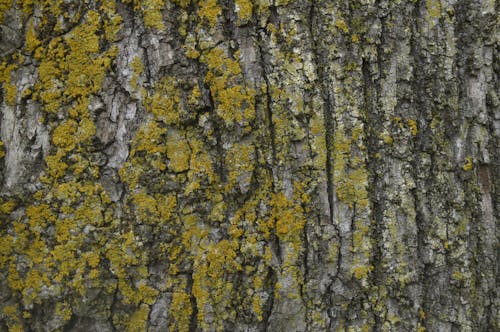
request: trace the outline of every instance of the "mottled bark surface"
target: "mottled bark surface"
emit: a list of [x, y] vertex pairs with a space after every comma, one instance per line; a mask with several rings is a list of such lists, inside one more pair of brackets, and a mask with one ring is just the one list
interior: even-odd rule
[[495, 0], [334, 1], [314, 0], [80, 0], [1, 0], [0, 5], [1, 26], [0, 229], [0, 331], [492, 331], [499, 330], [498, 253], [500, 110], [499, 5]]

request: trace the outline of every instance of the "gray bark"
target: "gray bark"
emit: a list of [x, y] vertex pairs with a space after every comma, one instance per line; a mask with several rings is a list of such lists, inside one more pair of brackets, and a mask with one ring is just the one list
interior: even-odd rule
[[500, 102], [499, 98], [500, 6], [495, 0], [357, 1], [241, 0], [0, 1], [1, 32], [0, 209], [0, 331], [499, 331], [498, 252]]

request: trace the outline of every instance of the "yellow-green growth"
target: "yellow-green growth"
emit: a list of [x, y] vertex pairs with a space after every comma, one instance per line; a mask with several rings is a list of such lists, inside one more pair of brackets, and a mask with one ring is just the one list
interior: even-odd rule
[[200, 327], [205, 330], [211, 325], [205, 320], [207, 311], [213, 311], [216, 315], [217, 319], [214, 323], [216, 330], [222, 330], [224, 321], [236, 318], [236, 312], [230, 300], [235, 295], [232, 283], [225, 279], [229, 274], [241, 271], [242, 267], [236, 260], [237, 256], [238, 242], [234, 240], [223, 240], [216, 243], [208, 243], [206, 249], [205, 254], [194, 257], [195, 272], [193, 276], [193, 287], [192, 292], [196, 299], [198, 310], [198, 319]]
[[154, 121], [150, 121], [144, 126], [140, 128], [136, 135], [132, 144], [132, 148], [130, 154], [131, 157], [134, 157], [136, 153], [140, 152], [144, 152], [148, 154], [162, 154], [166, 152], [166, 148], [164, 144], [165, 136], [167, 130], [161, 126], [158, 122]]
[[440, 18], [441, 16], [441, 8], [442, 6], [440, 0], [426, 0], [426, 8], [428, 13], [431, 18]]
[[131, 316], [126, 329], [127, 332], [139, 332], [146, 331], [147, 329], [147, 324], [150, 307], [146, 304], [141, 304], [140, 306]]
[[226, 155], [225, 162], [229, 171], [229, 182], [226, 188], [229, 190], [238, 182], [238, 177], [246, 174], [250, 174], [254, 168], [253, 154], [254, 156], [254, 147], [249, 144], [236, 143], [229, 149]]
[[344, 33], [346, 33], [346, 35], [349, 31], [349, 29], [346, 23], [343, 19], [337, 18], [335, 21], [335, 27], [336, 27]]
[[64, 302], [60, 302], [56, 304], [56, 308], [55, 312], [58, 318], [64, 321], [68, 321], [70, 320], [72, 316], [72, 312], [71, 308], [68, 303]]
[[282, 193], [273, 194], [271, 200], [271, 205], [273, 208], [273, 215], [276, 219], [276, 234], [281, 240], [288, 241], [298, 241], [306, 221], [303, 215], [303, 209], [299, 204], [295, 204], [291, 201]]
[[[89, 99], [102, 88], [101, 83], [116, 53], [116, 49], [106, 50], [101, 47], [107, 41], [107, 36], [102, 35], [103, 22], [107, 22], [107, 15], [113, 15], [111, 5], [115, 1], [106, 1], [108, 8], [103, 18], [97, 11], [90, 10], [81, 22], [78, 14], [71, 18], [74, 28], [68, 33], [47, 41], [37, 39], [36, 31], [43, 31], [51, 16], [62, 14], [61, 1], [47, 1], [36, 5], [40, 11], [36, 27], [33, 19], [28, 23], [25, 48], [27, 52], [33, 52], [38, 64], [38, 81], [32, 89], [33, 99], [40, 103], [46, 116], [46, 125], [52, 129], [50, 141], [53, 145], [51, 152], [46, 158], [47, 166], [44, 176], [40, 178], [43, 187], [33, 196], [33, 204], [27, 206], [25, 216], [12, 223], [12, 236], [1, 236], [2, 252], [11, 252], [13, 256], [23, 256], [29, 267], [28, 271], [19, 268], [16, 261], [1, 258], [0, 262], [8, 267], [7, 281], [10, 287], [22, 297], [22, 302], [29, 305], [39, 300], [39, 294], [43, 288], [52, 289], [56, 297], [70, 293], [84, 297], [88, 289], [100, 288], [99, 267], [103, 239], [100, 234], [99, 245], [95, 249], [83, 231], [84, 227], [91, 232], [98, 227], [106, 234], [105, 224], [109, 225], [114, 217], [108, 208], [110, 201], [103, 189], [94, 181], [98, 174], [97, 166], [86, 158], [91, 138], [95, 135], [96, 129], [88, 110]], [[60, 302], [54, 310], [60, 320], [70, 320], [72, 313], [69, 303]], [[16, 65], [0, 65], [0, 78], [5, 85]], [[10, 213], [14, 207], [8, 202], [3, 204], [1, 213]], [[32, 11], [34, 6], [30, 0], [22, 3], [24, 10]], [[47, 227], [53, 229], [49, 238], [40, 236]], [[5, 240], [10, 240], [16, 246], [5, 246]], [[50, 113], [59, 113], [57, 121]], [[146, 289], [143, 294], [152, 294]], [[143, 297], [144, 302], [151, 300]], [[67, 180], [65, 175], [73, 179]]]
[[17, 86], [11, 83], [11, 74], [18, 66], [16, 62], [9, 64], [4, 60], [0, 65], [0, 83], [3, 83], [4, 98], [7, 103], [11, 105], [14, 105], [17, 94]]
[[368, 204], [368, 194], [367, 190], [368, 182], [368, 173], [362, 160], [358, 158], [351, 158], [351, 144], [356, 143], [360, 133], [359, 129], [354, 130], [352, 134], [353, 136], [352, 140], [347, 138], [343, 130], [340, 128], [335, 132], [334, 143], [334, 180], [336, 184], [335, 190], [339, 200], [347, 204], [351, 207], [356, 204], [360, 207], [366, 207]]
[[170, 326], [171, 330], [180, 331], [188, 331], [192, 312], [191, 301], [190, 295], [186, 292], [182, 290], [176, 290], [172, 295], [172, 300], [170, 310], [173, 320]]
[[16, 98], [17, 94], [17, 88], [14, 84], [10, 84], [4, 83], [5, 98], [6, 102], [10, 105], [14, 105], [15, 103]]
[[143, 14], [144, 23], [147, 28], [161, 30], [165, 29], [165, 25], [164, 25], [161, 11], [165, 6], [165, 0], [145, 0], [141, 2], [141, 7]]
[[177, 124], [180, 119], [180, 110], [179, 106], [180, 100], [180, 96], [179, 91], [176, 86], [177, 83], [173, 77], [164, 77], [157, 83], [155, 85], [153, 94], [147, 97], [145, 105], [148, 112], [154, 114], [156, 119], [167, 124]]
[[[216, 112], [224, 121], [229, 128], [236, 123], [245, 126], [255, 117], [255, 90], [243, 86], [243, 78], [241, 74], [241, 68], [238, 61], [234, 60], [221, 48], [216, 47], [202, 56], [201, 60], [208, 65], [209, 70], [204, 80], [209, 84], [216, 106]], [[239, 57], [238, 51], [234, 56]]]
[[26, 30], [25, 44], [25, 48], [28, 52], [32, 52], [40, 46], [41, 42], [37, 37], [37, 33], [34, 27], [33, 23], [33, 19], [31, 18], [28, 23]]
[[409, 119], [408, 121], [407, 119], [407, 125], [409, 126], [412, 136], [416, 136], [418, 132], [418, 128], [417, 121], [413, 119]]
[[254, 312], [257, 317], [258, 321], [262, 321], [263, 319], [263, 315], [262, 317], [263, 311], [262, 306], [263, 302], [261, 298], [258, 294], [255, 294], [252, 299], [252, 308]]
[[192, 0], [172, 0], [172, 1], [180, 6], [180, 7], [185, 9], [191, 4]]
[[114, 1], [103, 1], [100, 8], [104, 14], [103, 25], [105, 33], [106, 39], [111, 42], [116, 41], [117, 39], [117, 35], [121, 27], [123, 21], [120, 15], [117, 14], [116, 9], [116, 2]]
[[25, 331], [24, 326], [23, 328], [22, 321], [20, 311], [17, 305], [7, 305], [3, 307], [2, 314], [6, 322], [9, 329], [9, 332], [21, 332]]
[[463, 170], [466, 171], [471, 171], [473, 169], [474, 165], [472, 157], [469, 156], [465, 158], [465, 162], [462, 167]]
[[218, 5], [216, 0], [202, 0], [200, 1], [199, 2], [199, 7], [198, 14], [202, 19], [206, 19], [208, 22], [210, 27], [215, 27], [217, 20], [218, 16], [222, 13], [222, 8]]
[[141, 57], [135, 56], [130, 65], [133, 71], [133, 74], [130, 83], [133, 89], [136, 90], [138, 89], [138, 80], [140, 76], [143, 72], [144, 70], [144, 66], [140, 58]]
[[356, 279], [360, 280], [366, 278], [368, 274], [372, 269], [373, 271], [373, 266], [369, 266], [361, 265], [362, 266], [357, 266], [353, 268], [351, 270], [354, 275]]
[[189, 170], [189, 165], [191, 153], [191, 150], [187, 141], [181, 136], [177, 133], [173, 133], [169, 134], [167, 142], [167, 154], [169, 161], [169, 167], [172, 171], [177, 172], [181, 172]]
[[236, 12], [240, 21], [245, 22], [249, 20], [252, 16], [252, 2], [248, 0], [236, 0], [235, 2]]
[[2, 22], [4, 17], [4, 13], [12, 7], [13, 3], [13, 1], [11, 0], [0, 0], [0, 22]]

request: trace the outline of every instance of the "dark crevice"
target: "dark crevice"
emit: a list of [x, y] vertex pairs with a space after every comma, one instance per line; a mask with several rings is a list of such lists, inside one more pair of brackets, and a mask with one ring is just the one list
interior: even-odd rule
[[[417, 256], [419, 260], [419, 267], [420, 271], [419, 275], [421, 290], [419, 301], [420, 303], [420, 308], [426, 315], [430, 315], [432, 310], [430, 305], [432, 288], [432, 265], [425, 261], [427, 241], [427, 232], [428, 224], [422, 209], [427, 202], [422, 200], [419, 193], [424, 192], [426, 187], [433, 187], [424, 179], [420, 179], [417, 175], [422, 172], [426, 173], [427, 171], [422, 169], [422, 153], [417, 153], [412, 161], [412, 174], [415, 181], [415, 188], [411, 191], [414, 200], [415, 220], [417, 231]], [[424, 82], [428, 80], [424, 75], [423, 70], [426, 66], [420, 56], [421, 52], [419, 40], [420, 32], [419, 22], [421, 2], [417, 1], [414, 5], [412, 15], [411, 33], [409, 42], [413, 58], [414, 68], [413, 74], [415, 84], [412, 84], [412, 90], [414, 97], [414, 102], [418, 105], [422, 103], [421, 99], [424, 95], [423, 86], [418, 82]], [[421, 152], [426, 151], [426, 136], [432, 137], [432, 132], [427, 133], [428, 128], [425, 127], [420, 129], [415, 142], [415, 149]], [[422, 327], [427, 329], [427, 319], [420, 319], [419, 322]]]
[[270, 90], [271, 84], [269, 80], [268, 74], [266, 66], [267, 66], [264, 53], [263, 45], [265, 42], [262, 37], [257, 44], [259, 50], [260, 62], [262, 69], [262, 77], [266, 85], [265, 94], [266, 106], [265, 104], [266, 116], [266, 120], [270, 138], [271, 142], [272, 162], [273, 169], [276, 165], [276, 160], [277, 156], [275, 139], [276, 135], [275, 130], [273, 119], [272, 104], [272, 98]]
[[[262, 99], [265, 100], [263, 107], [264, 109], [263, 120], [267, 128], [267, 136], [270, 140], [271, 156], [271, 161], [265, 160], [271, 181], [271, 192], [276, 193], [275, 175], [277, 164], [276, 137], [276, 133], [273, 119], [271, 87], [264, 47], [266, 44], [265, 38], [261, 35], [267, 33], [262, 28], [257, 33], [258, 40], [255, 43], [258, 49], [260, 64], [262, 71], [261, 75], [266, 87], [264, 95]], [[273, 232], [270, 238], [270, 243], [272, 250], [276, 255], [278, 262], [277, 266], [273, 265], [269, 267], [267, 279], [269, 283], [267, 288], [269, 293], [269, 298], [266, 303], [262, 316], [263, 330], [268, 332], [271, 324], [271, 318], [277, 296], [276, 284], [278, 280], [279, 271], [282, 264], [282, 253], [280, 241], [277, 235]], [[274, 220], [274, 229], [276, 229], [276, 220]], [[267, 150], [264, 155], [268, 157]]]
[[[315, 8], [316, 2], [312, 0], [309, 13], [309, 30], [312, 42], [313, 42], [313, 52], [314, 62], [316, 65], [316, 73], [318, 77], [324, 106], [324, 119], [325, 135], [326, 163], [325, 167], [327, 179], [327, 192], [329, 205], [330, 221], [332, 224], [336, 226], [334, 220], [334, 198], [333, 175], [332, 171], [333, 167], [333, 162], [332, 158], [333, 152], [334, 124], [334, 120], [333, 115], [335, 111], [335, 98], [330, 89], [330, 79], [324, 64], [321, 60], [320, 47], [318, 41], [319, 36], [315, 36], [314, 30], [316, 10]], [[338, 236], [340, 237], [340, 231], [337, 229]]]
[[[383, 191], [381, 179], [378, 172], [370, 171], [369, 173], [371, 186], [368, 186], [368, 191], [374, 224], [371, 228], [371, 236], [373, 244], [373, 251], [370, 261], [370, 265], [374, 267], [371, 276], [374, 285], [382, 285], [385, 278], [381, 269], [382, 253], [382, 241], [383, 237], [382, 233], [383, 217], [383, 205], [380, 201], [378, 194]], [[375, 121], [379, 116], [376, 109], [377, 101], [376, 91], [380, 88], [374, 84], [369, 66], [368, 59], [362, 59], [362, 71], [364, 83], [363, 87], [364, 97], [364, 104], [367, 114], [367, 121]], [[375, 158], [371, 158], [380, 150], [378, 143], [378, 139], [372, 130], [368, 130], [367, 135], [368, 158], [367, 163], [368, 170], [375, 170], [380, 169], [379, 161]], [[373, 308], [375, 324], [373, 328], [376, 330], [381, 330], [383, 322]]]
[[198, 316], [197, 302], [195, 296], [194, 296], [192, 291], [193, 285], [193, 278], [191, 273], [187, 275], [187, 285], [190, 295], [190, 303], [192, 311], [191, 314], [189, 328], [189, 332], [196, 332], [198, 328], [197, 325], [197, 314]]
[[[271, 94], [269, 90], [270, 84], [269, 80], [267, 76], [265, 67], [266, 65], [262, 52], [263, 52], [261, 46], [259, 46], [261, 57], [261, 62], [263, 69], [263, 77], [266, 84], [266, 112], [271, 144], [272, 159], [271, 164], [271, 177], [273, 180], [272, 182], [271, 180], [272, 192], [275, 192], [275, 170], [277, 166], [276, 146], [275, 139], [276, 135], [275, 132], [275, 128], [273, 123]], [[281, 245], [278, 237], [274, 233], [272, 236], [275, 249], [279, 261], [281, 266], [282, 258]], [[273, 228], [276, 229], [276, 223]]]
[[339, 245], [338, 255], [336, 261], [336, 271], [333, 279], [340, 277], [342, 262], [342, 238], [339, 227], [334, 220], [335, 209], [334, 192], [333, 165], [334, 141], [335, 125], [334, 119], [335, 107], [335, 98], [331, 91], [331, 85], [330, 76], [327, 70], [327, 65], [321, 53], [322, 47], [319, 41], [320, 36], [317, 36], [314, 31], [315, 26], [320, 24], [315, 22], [320, 15], [317, 11], [316, 6], [316, 1], [311, 1], [309, 12], [309, 32], [312, 43], [312, 51], [316, 74], [319, 80], [320, 91], [323, 102], [323, 111], [325, 135], [325, 140], [326, 162], [325, 166], [328, 207], [330, 223], [334, 227]]

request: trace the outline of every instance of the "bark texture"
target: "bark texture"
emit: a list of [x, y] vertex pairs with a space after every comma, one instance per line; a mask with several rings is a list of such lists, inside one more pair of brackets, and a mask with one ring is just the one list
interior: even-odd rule
[[1, 0], [0, 233], [0, 331], [499, 331], [498, 261], [500, 92], [500, 4], [493, 0], [255, 0]]

